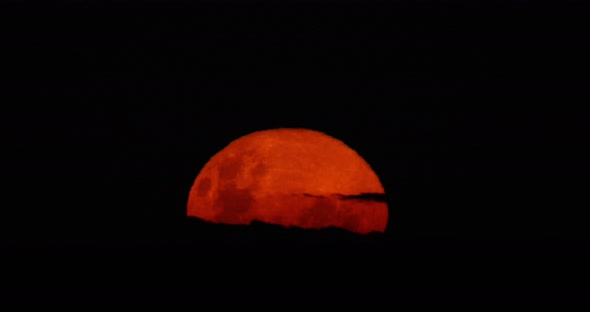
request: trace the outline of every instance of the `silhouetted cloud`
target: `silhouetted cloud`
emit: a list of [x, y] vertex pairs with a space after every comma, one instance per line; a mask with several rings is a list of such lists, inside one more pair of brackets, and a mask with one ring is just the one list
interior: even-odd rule
[[[336, 197], [340, 199], [347, 200], [362, 200], [382, 202], [386, 202], [386, 195], [382, 193], [365, 193], [349, 195], [345, 194], [338, 194], [338, 193], [327, 195], [317, 195], [304, 193], [300, 195], [307, 197], [322, 198]], [[300, 196], [298, 193], [293, 195]]]

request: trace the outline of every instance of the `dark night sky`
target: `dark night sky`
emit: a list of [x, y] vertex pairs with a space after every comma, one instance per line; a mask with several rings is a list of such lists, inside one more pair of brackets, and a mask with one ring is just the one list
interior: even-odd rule
[[5, 227], [7, 242], [112, 238], [147, 235], [152, 238], [182, 222], [188, 191], [196, 175], [210, 157], [234, 139], [257, 130], [279, 127], [304, 127], [325, 132], [347, 143], [370, 163], [383, 182], [391, 209], [387, 237], [406, 240], [535, 239], [540, 242], [566, 238], [573, 247], [575, 239], [588, 238], [582, 179], [587, 177], [586, 120], [580, 109], [566, 109], [587, 101], [588, 48], [582, 38], [588, 29], [581, 10], [513, 0], [490, 3], [459, 1], [339, 2], [202, 2], [182, 1], [108, 2], [14, 5], [1, 16], [9, 27], [3, 28], [3, 82], [11, 112], [6, 123], [11, 148], [4, 154], [9, 163], [8, 176], [15, 181], [8, 192], [17, 199], [13, 208], [3, 208], [12, 218]]

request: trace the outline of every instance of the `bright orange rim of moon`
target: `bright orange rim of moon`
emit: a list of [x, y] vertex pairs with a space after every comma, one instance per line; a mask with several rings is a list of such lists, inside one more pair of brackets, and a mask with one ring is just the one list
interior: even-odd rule
[[215, 223], [234, 224], [248, 224], [255, 220], [289, 227], [293, 226], [306, 229], [339, 228], [362, 234], [385, 231], [388, 219], [388, 208], [384, 196], [384, 190], [378, 177], [367, 162], [356, 152], [341, 141], [321, 132], [307, 129], [291, 128], [281, 128], [255, 132], [236, 139], [210, 159], [199, 173], [190, 191], [187, 207], [187, 215]]

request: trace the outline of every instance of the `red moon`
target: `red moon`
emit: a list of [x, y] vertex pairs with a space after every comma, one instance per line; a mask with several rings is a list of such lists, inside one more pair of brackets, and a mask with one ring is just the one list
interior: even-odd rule
[[293, 226], [308, 229], [335, 227], [362, 234], [385, 231], [388, 218], [388, 208], [384, 196], [384, 190], [379, 179], [367, 162], [352, 149], [339, 140], [318, 131], [294, 128], [282, 128], [260, 131], [238, 138], [212, 157], [200, 171], [190, 191], [187, 207], [187, 215], [200, 218], [214, 223], [235, 224], [249, 224], [254, 220], [288, 227]]

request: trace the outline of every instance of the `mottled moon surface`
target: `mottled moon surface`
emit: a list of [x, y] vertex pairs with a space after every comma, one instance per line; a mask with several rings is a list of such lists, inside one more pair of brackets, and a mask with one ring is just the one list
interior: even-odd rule
[[187, 207], [187, 215], [197, 217], [211, 222], [230, 224], [248, 224], [254, 220], [286, 226], [295, 226], [308, 229], [335, 227], [357, 233], [384, 232], [387, 224], [388, 210], [380, 180], [367, 162], [358, 154], [341, 141], [321, 132], [305, 129], [282, 128], [255, 132], [237, 139], [211, 158], [198, 175], [190, 191]]

